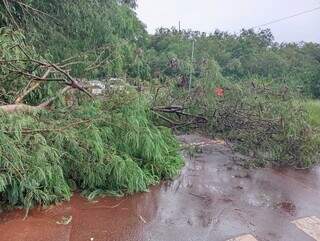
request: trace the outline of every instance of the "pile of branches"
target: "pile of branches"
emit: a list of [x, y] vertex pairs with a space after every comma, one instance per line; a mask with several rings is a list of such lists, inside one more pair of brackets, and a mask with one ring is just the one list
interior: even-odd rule
[[251, 82], [238, 85], [228, 86], [224, 97], [216, 99], [214, 107], [207, 111], [211, 124], [209, 128], [212, 133], [223, 136], [236, 144], [236, 148], [248, 155], [250, 155], [262, 165], [271, 164], [275, 165], [292, 166], [299, 168], [309, 167], [318, 162], [319, 158], [319, 132], [309, 124], [309, 116], [303, 105], [303, 100], [299, 98], [297, 94], [289, 91], [288, 87], [272, 87], [257, 83]]
[[160, 124], [160, 125], [164, 125], [176, 130], [198, 129], [209, 124], [209, 121], [205, 115], [202, 108], [197, 108], [197, 111], [194, 111], [194, 106], [199, 104], [197, 100], [202, 99], [202, 100], [206, 97], [197, 89], [189, 92], [185, 89], [175, 85], [171, 85], [170, 83], [166, 83], [159, 86], [156, 85], [151, 87], [150, 91], [153, 98], [152, 102], [153, 102], [151, 110], [154, 115], [154, 121]]
[[186, 127], [193, 126], [193, 127], [202, 125], [207, 123], [208, 122], [207, 118], [204, 117], [200, 115], [197, 115], [186, 112], [186, 108], [185, 108], [181, 106], [156, 106], [151, 109], [155, 116], [159, 118], [169, 125], [170, 128], [174, 128], [174, 129]]
[[212, 137], [220, 137], [228, 140], [236, 150], [250, 156], [253, 161], [250, 165], [262, 165], [291, 166], [299, 168], [306, 168], [318, 163], [320, 156], [320, 131], [310, 124], [310, 117], [304, 105], [304, 101], [300, 95], [286, 86], [282, 86], [271, 83], [267, 84], [254, 81], [240, 83], [240, 84], [225, 82], [223, 86], [224, 94], [219, 96], [215, 92], [216, 85], [206, 86], [204, 82], [199, 82], [190, 92], [175, 86], [168, 86], [162, 91], [155, 90], [154, 95], [157, 103], [167, 107], [157, 107], [153, 109], [161, 114], [160, 118], [173, 126], [181, 126], [178, 118], [174, 118], [187, 110], [187, 116], [192, 117], [190, 121], [185, 121], [185, 125]]

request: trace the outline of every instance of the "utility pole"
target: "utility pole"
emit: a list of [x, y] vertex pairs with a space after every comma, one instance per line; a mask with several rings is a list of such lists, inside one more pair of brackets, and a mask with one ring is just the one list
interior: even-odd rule
[[193, 69], [194, 55], [195, 45], [195, 41], [194, 39], [192, 43], [192, 47], [191, 62], [190, 72], [189, 81], [189, 92], [190, 94], [192, 83], [192, 79]]
[[180, 20], [178, 25], [179, 33], [181, 33], [181, 24]]

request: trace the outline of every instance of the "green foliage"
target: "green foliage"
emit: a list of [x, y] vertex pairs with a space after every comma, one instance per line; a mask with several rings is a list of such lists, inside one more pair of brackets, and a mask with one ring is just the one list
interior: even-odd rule
[[[18, 49], [13, 47], [18, 43], [22, 42], [23, 37], [21, 33], [18, 34], [5, 28], [0, 28], [0, 60], [14, 61], [15, 59], [19, 59], [24, 57], [22, 52]], [[14, 78], [10, 73], [8, 69], [6, 69], [3, 63], [0, 63], [0, 87], [1, 85], [0, 93], [0, 98], [2, 103], [11, 103], [14, 99], [20, 89], [24, 87], [25, 80], [18, 78]], [[23, 63], [19, 63], [19, 67], [24, 70], [27, 66]]]
[[2, 202], [12, 205], [21, 205], [28, 209], [37, 204], [45, 205], [70, 198], [71, 187], [75, 185], [91, 198], [97, 195], [115, 193], [119, 194], [146, 191], [149, 185], [156, 183], [162, 179], [168, 179], [178, 174], [182, 164], [182, 160], [179, 154], [179, 146], [169, 130], [155, 127], [150, 121], [149, 106], [145, 99], [134, 92], [130, 91], [110, 96], [107, 100], [83, 104], [72, 111], [65, 109], [49, 112], [41, 112], [33, 115], [1, 114], [0, 147], [0, 195]]
[[[71, 58], [78, 63], [72, 70], [74, 75], [81, 77], [99, 78], [114, 77], [130, 77], [149, 80], [151, 76], [163, 80], [174, 78], [177, 82], [189, 79], [190, 71], [194, 80], [203, 74], [203, 69], [211, 62], [215, 62], [218, 66], [223, 77], [235, 81], [244, 81], [253, 77], [281, 84], [285, 83], [293, 88], [302, 90], [307, 95], [319, 96], [319, 73], [320, 49], [319, 44], [313, 43], [288, 44], [284, 43], [278, 45], [269, 29], [256, 32], [252, 30], [243, 30], [237, 35], [217, 30], [213, 33], [209, 34], [193, 31], [160, 28], [155, 35], [149, 36], [143, 25], [132, 10], [136, 5], [136, 1], [110, 0], [87, 1], [83, 0], [71, 1], [61, 0], [57, 1], [49, 0], [30, 0], [25, 2], [31, 7], [27, 8], [9, 0], [10, 15], [4, 6], [0, 9], [2, 25], [14, 26], [18, 24], [26, 33], [26, 42], [36, 47], [37, 52], [47, 56], [54, 62], [60, 62], [66, 59]], [[195, 41], [195, 57], [192, 64], [191, 60], [192, 41]]]
[[[223, 138], [231, 142], [236, 150], [251, 157], [255, 164], [261, 165], [288, 166], [303, 168], [308, 168], [319, 162], [320, 154], [320, 128], [319, 103], [316, 101], [307, 101], [294, 91], [286, 86], [272, 83], [265, 84], [263, 81], [250, 81], [237, 84], [226, 80], [221, 84], [206, 78], [199, 80], [190, 93], [187, 90], [173, 86], [163, 90], [157, 93], [157, 104], [164, 106], [170, 104], [176, 106], [181, 106], [194, 115], [206, 117], [208, 124], [195, 126], [206, 135]], [[181, 122], [181, 117], [170, 114], [162, 114], [167, 118], [175, 122]], [[214, 93], [217, 87], [222, 87], [224, 90], [224, 96], [218, 96]], [[155, 121], [162, 124], [167, 123], [160, 119], [156, 118]], [[189, 129], [183, 128], [182, 130], [191, 130]]]
[[[37, 76], [41, 77], [45, 72], [38, 64], [30, 60], [30, 58], [40, 61], [47, 62], [47, 60], [43, 60], [43, 57], [36, 53], [34, 47], [26, 44], [26, 38], [22, 31], [14, 31], [9, 28], [0, 28], [0, 104], [12, 104], [20, 93], [24, 91], [26, 87], [31, 86], [31, 78], [27, 78], [26, 74], [32, 76]], [[41, 86], [26, 96], [25, 103], [28, 104], [36, 105], [52, 97], [57, 90], [61, 88], [60, 84], [50, 80], [49, 83], [39, 85]]]
[[[12, 205], [22, 205], [26, 208], [30, 208], [34, 203], [41, 204], [47, 204], [56, 202], [62, 199], [69, 199], [71, 195], [70, 190], [65, 179], [61, 163], [61, 159], [62, 153], [53, 147], [48, 145], [47, 141], [41, 134], [29, 135], [31, 134], [22, 135], [20, 128], [34, 126], [35, 117], [29, 116], [19, 117], [21, 116], [10, 116], [1, 114], [1, 125], [0, 140], [1, 144], [0, 151], [0, 173], [1, 178], [0, 185], [0, 201]], [[5, 134], [7, 129], [10, 134]]]
[[[306, 96], [312, 95], [318, 98], [319, 94], [320, 45], [316, 43], [302, 43], [278, 44], [274, 39], [269, 29], [256, 32], [252, 30], [243, 30], [239, 35], [231, 34], [226, 32], [216, 31], [212, 34], [208, 34], [195, 31], [179, 31], [175, 29], [164, 29], [162, 28], [150, 39], [149, 61], [153, 71], [161, 73], [161, 77], [178, 78], [186, 75], [189, 77], [191, 66], [197, 71], [192, 72], [193, 79], [198, 79], [203, 73], [203, 66], [208, 64], [208, 62], [216, 62], [223, 77], [235, 82], [245, 81], [255, 78], [261, 79], [267, 82], [272, 81], [277, 85], [282, 84], [286, 84], [292, 88], [302, 90]], [[195, 60], [191, 64], [191, 48], [193, 40], [195, 43]], [[174, 68], [170, 67], [170, 60], [176, 59], [178, 63], [178, 67]]]
[[235, 143], [237, 149], [251, 156], [256, 160], [283, 166], [309, 167], [318, 162], [320, 154], [320, 141], [319, 137], [320, 133], [317, 127], [310, 125], [316, 117], [313, 115], [310, 116], [303, 105], [303, 101], [297, 102], [298, 96], [286, 87], [275, 87], [271, 84], [267, 85], [256, 82], [252, 82], [239, 85], [225, 85], [225, 97], [217, 97], [210, 104], [205, 112], [210, 122], [209, 129], [210, 133], [219, 135], [230, 140]]
[[33, 0], [25, 3], [26, 5], [21, 5], [14, 2], [10, 3], [10, 15], [7, 11], [5, 7], [1, 8], [0, 13], [7, 18], [4, 25], [8, 25], [14, 27], [18, 24], [27, 33], [26, 38], [27, 43], [34, 46], [38, 53], [44, 56], [48, 56], [51, 61], [56, 62], [60, 62], [70, 58], [78, 64], [72, 68], [73, 74], [82, 77], [99, 78], [129, 76], [134, 77], [147, 78], [149, 73], [148, 68], [143, 53], [143, 48], [145, 45], [148, 37], [143, 25], [136, 16], [136, 15], [128, 6], [135, 7], [135, 1], [123, 1], [109, 0], [89, 1], [85, 0], [69, 1], [61, 0], [57, 1], [53, 0]]
[[216, 133], [221, 133], [228, 138], [236, 142], [239, 148], [248, 154], [250, 153], [257, 159], [275, 163], [277, 165], [290, 165], [300, 167], [305, 167], [314, 164], [319, 156], [318, 152], [319, 148], [318, 143], [314, 143], [312, 139], [315, 134], [309, 125], [307, 116], [301, 105], [297, 105], [294, 101], [294, 97], [284, 89], [270, 89], [264, 86], [258, 86], [252, 87], [245, 85], [230, 88], [224, 98], [220, 100], [216, 106], [215, 113], [213, 117], [213, 127]]
[[302, 104], [306, 109], [308, 111], [309, 119], [310, 122], [309, 123], [310, 125], [316, 128], [319, 128], [320, 126], [320, 102], [317, 100], [310, 100], [306, 101], [303, 101]]

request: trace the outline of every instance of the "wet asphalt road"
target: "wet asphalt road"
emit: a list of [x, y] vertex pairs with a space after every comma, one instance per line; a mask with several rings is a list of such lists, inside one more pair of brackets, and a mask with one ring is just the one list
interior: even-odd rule
[[[198, 153], [194, 156], [185, 153], [186, 163], [181, 175], [176, 180], [151, 188], [150, 192], [122, 198], [105, 198], [90, 202], [75, 194], [71, 201], [45, 210], [32, 210], [27, 219], [23, 220], [24, 212], [16, 211], [0, 214], [0, 241], [225, 241], [229, 240], [244, 241], [309, 241], [320, 240], [320, 225], [315, 217], [320, 218], [320, 168], [309, 170], [274, 170], [270, 169], [246, 170], [235, 164], [233, 160], [234, 154], [221, 142], [212, 141], [199, 136], [180, 136], [184, 143], [198, 143], [201, 147], [203, 153]], [[310, 220], [306, 219], [309, 226], [302, 221], [299, 227], [294, 222], [299, 219], [314, 216], [315, 224], [310, 224]]]

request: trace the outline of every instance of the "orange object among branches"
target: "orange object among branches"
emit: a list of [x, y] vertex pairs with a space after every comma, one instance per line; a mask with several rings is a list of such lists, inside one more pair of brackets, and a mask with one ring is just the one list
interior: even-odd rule
[[219, 87], [215, 88], [214, 92], [215, 90], [215, 95], [219, 97], [223, 97], [224, 95], [224, 89], [220, 87]]

